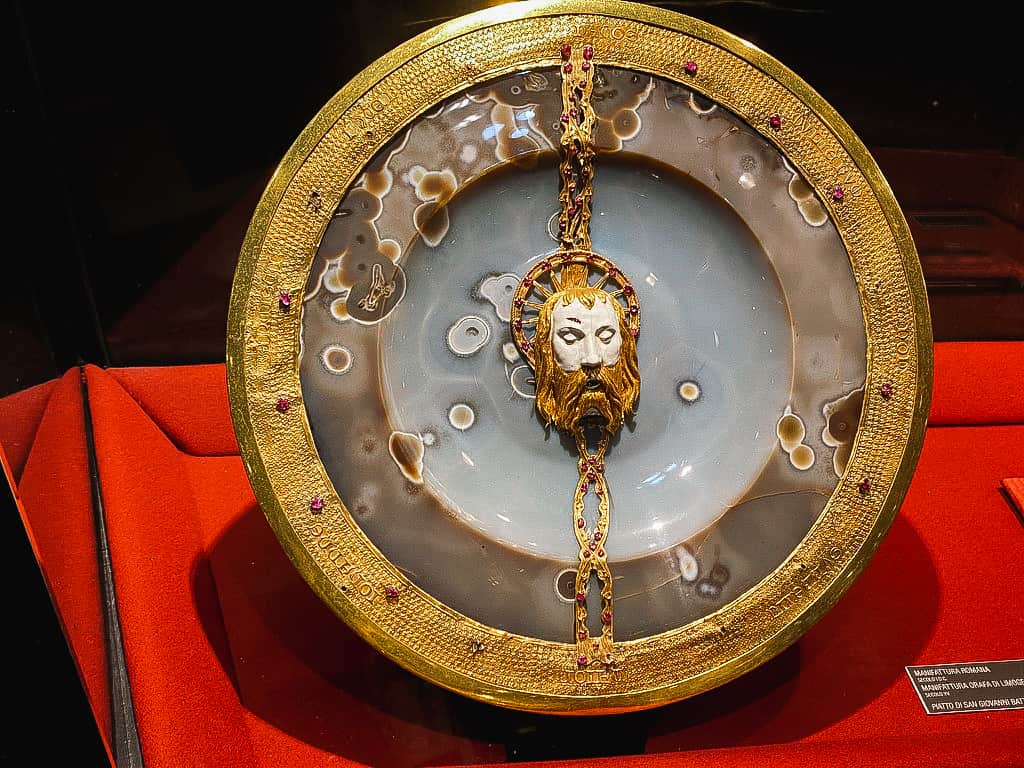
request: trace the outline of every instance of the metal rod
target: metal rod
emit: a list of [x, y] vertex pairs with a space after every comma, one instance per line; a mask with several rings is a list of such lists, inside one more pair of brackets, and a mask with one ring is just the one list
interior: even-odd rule
[[113, 754], [116, 768], [143, 768], [144, 764], [133, 703], [130, 681], [127, 667], [116, 593], [95, 444], [85, 367], [80, 369], [84, 421], [92, 504], [97, 544], [98, 563], [104, 625], [104, 638], [110, 685]]

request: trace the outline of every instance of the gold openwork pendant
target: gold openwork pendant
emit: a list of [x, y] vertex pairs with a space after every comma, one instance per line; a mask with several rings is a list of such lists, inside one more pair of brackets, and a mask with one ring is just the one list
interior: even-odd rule
[[308, 582], [344, 621], [396, 662], [437, 684], [481, 700], [519, 709], [584, 713], [625, 711], [664, 704], [720, 685], [779, 653], [838, 599], [874, 552], [898, 509], [922, 444], [931, 383], [931, 336], [920, 266], [900, 210], [873, 160], [845, 123], [800, 79], [772, 58], [727, 33], [681, 15], [630, 3], [553, 1], [502, 6], [449, 22], [387, 54], [342, 89], [299, 137], [266, 189], [243, 248], [231, 301], [228, 364], [233, 417], [253, 487], [280, 541]]

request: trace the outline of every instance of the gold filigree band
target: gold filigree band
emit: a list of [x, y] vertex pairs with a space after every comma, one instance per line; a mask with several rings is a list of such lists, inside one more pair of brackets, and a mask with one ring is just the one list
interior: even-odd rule
[[[576, 665], [582, 668], [596, 661], [608, 669], [614, 669], [617, 664], [613, 654], [613, 584], [604, 544], [608, 535], [610, 504], [608, 488], [604, 474], [605, 458], [609, 437], [607, 432], [601, 431], [595, 452], [589, 451], [585, 430], [579, 429], [575, 435], [579, 458], [578, 466], [580, 478], [576, 488], [573, 503], [573, 523], [579, 548], [579, 561], [575, 583], [576, 589], [575, 625], [577, 646]], [[601, 610], [601, 638], [592, 641], [587, 624], [588, 613], [586, 601], [591, 576], [595, 574], [600, 584]], [[592, 485], [598, 500], [597, 516], [593, 529], [587, 526], [585, 504]]]
[[558, 221], [560, 244], [563, 251], [590, 250], [590, 236], [589, 229], [594, 176], [592, 160], [595, 153], [592, 138], [596, 117], [591, 101], [594, 84], [593, 47], [589, 44], [574, 49], [568, 42], [561, 47], [563, 62], [561, 69], [562, 114], [560, 119], [563, 127], [560, 143], [562, 158], [560, 166], [560, 196], [561, 214]]

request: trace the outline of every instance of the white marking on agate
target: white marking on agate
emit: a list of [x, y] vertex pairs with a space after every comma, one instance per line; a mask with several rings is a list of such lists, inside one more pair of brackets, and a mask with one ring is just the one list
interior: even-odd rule
[[491, 333], [489, 326], [482, 318], [474, 315], [466, 315], [455, 322], [449, 329], [446, 337], [448, 347], [452, 353], [460, 357], [467, 357], [473, 355], [486, 345], [490, 337]]
[[417, 434], [398, 431], [393, 431], [388, 440], [389, 453], [405, 478], [414, 483], [423, 484], [423, 468], [424, 446], [421, 436]]
[[524, 364], [513, 369], [509, 377], [511, 386], [516, 394], [527, 399], [535, 399], [535, 386], [528, 381], [533, 375], [532, 371], [529, 366]]
[[700, 386], [695, 381], [685, 381], [680, 384], [678, 388], [678, 393], [685, 403], [692, 403], [698, 400], [701, 394]]
[[484, 298], [492, 304], [499, 320], [503, 322], [509, 322], [510, 318], [512, 297], [520, 278], [512, 273], [505, 273], [500, 275], [487, 277], [480, 284], [477, 290]]
[[787, 453], [791, 452], [802, 443], [806, 433], [806, 429], [802, 420], [796, 415], [791, 412], [787, 406], [787, 411], [778, 421], [776, 430], [780, 445]]
[[673, 551], [681, 577], [688, 582], [692, 582], [696, 580], [699, 574], [699, 566], [694, 556], [686, 545], [681, 545]]
[[330, 314], [337, 322], [345, 322], [351, 318], [347, 308], [348, 291], [346, 290], [343, 295], [333, 300], [330, 305]]
[[793, 466], [799, 470], [806, 470], [813, 466], [815, 459], [815, 455], [812, 448], [807, 445], [803, 444], [796, 447], [790, 454], [790, 460]]
[[336, 344], [332, 344], [324, 348], [321, 353], [321, 361], [325, 369], [330, 373], [337, 375], [342, 375], [346, 373], [351, 369], [353, 358], [351, 351], [345, 346]]
[[450, 409], [448, 415], [449, 422], [454, 428], [461, 431], [465, 431], [472, 427], [475, 422], [475, 413], [469, 405], [462, 403], [456, 403]]
[[791, 465], [795, 468], [802, 471], [809, 469], [814, 465], [816, 457], [812, 448], [803, 442], [806, 436], [806, 430], [803, 420], [788, 407], [777, 423], [776, 432], [780, 446], [789, 457]]
[[804, 179], [794, 172], [787, 189], [790, 197], [797, 205], [798, 210], [806, 222], [812, 226], [821, 227], [828, 219], [825, 209], [814, 195], [811, 187]]
[[715, 111], [718, 105], [713, 104], [708, 108], [704, 109], [696, 102], [693, 91], [691, 92], [688, 99], [688, 105], [694, 112], [700, 115], [708, 115]]

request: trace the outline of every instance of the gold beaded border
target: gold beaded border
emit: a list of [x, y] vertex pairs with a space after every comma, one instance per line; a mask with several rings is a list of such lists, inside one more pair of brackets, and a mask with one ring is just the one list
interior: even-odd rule
[[[764, 662], [789, 645], [836, 602], [876, 550], [906, 491], [923, 442], [932, 373], [930, 324], [923, 278], [906, 223], [878, 167], [848, 126], [815, 92], [781, 64], [744, 41], [702, 22], [657, 8], [610, 0], [550, 0], [500, 6], [449, 22], [396, 48], [359, 74], [324, 107], [289, 150], [260, 200], [243, 247], [229, 309], [227, 365], [232, 411], [242, 456], [258, 499], [287, 554], [318, 594], [368, 641], [403, 666], [437, 684], [484, 701], [527, 710], [582, 713], [616, 712], [659, 705], [715, 687]], [[615, 644], [621, 667], [614, 673], [575, 669], [574, 645], [519, 636], [487, 627], [446, 607], [408, 581], [364, 536], [333, 489], [316, 452], [300, 393], [298, 366], [301, 293], [330, 214], [371, 156], [419, 113], [472, 84], [518, 70], [556, 66], [561, 43], [596, 45], [600, 64], [630, 68], [682, 82], [740, 115], [778, 147], [820, 196], [845, 242], [861, 293], [868, 343], [866, 395], [858, 434], [848, 468], [818, 521], [792, 555], [761, 583], [714, 614], [683, 627], [648, 638]]]

